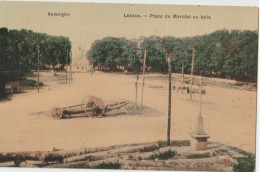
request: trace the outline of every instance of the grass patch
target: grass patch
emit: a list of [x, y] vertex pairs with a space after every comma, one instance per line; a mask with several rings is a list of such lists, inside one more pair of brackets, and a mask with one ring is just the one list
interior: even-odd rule
[[[23, 87], [33, 87], [37, 86], [37, 81], [29, 79], [24, 78], [20, 80], [20, 86]], [[42, 86], [44, 84], [41, 82], [39, 82], [39, 86]]]
[[237, 164], [234, 164], [233, 169], [234, 172], [253, 172], [255, 168], [255, 157], [251, 156], [246, 156], [248, 157], [240, 157], [236, 158], [237, 162]]
[[175, 140], [177, 141], [172, 141], [171, 144], [173, 146], [179, 146], [177, 147], [186, 146], [190, 146], [191, 145], [190, 140]]
[[166, 147], [167, 146], [167, 142], [165, 141], [163, 141], [159, 140], [158, 143], [157, 143], [160, 148], [162, 147]]
[[[173, 140], [175, 141], [171, 141], [171, 146], [179, 146], [177, 147], [186, 146], [190, 146], [191, 145], [190, 140]], [[160, 139], [157, 143], [160, 148], [162, 147], [166, 147], [167, 146], [167, 142], [166, 141], [162, 141]]]
[[153, 160], [158, 158], [160, 160], [166, 160], [172, 158], [176, 155], [176, 152], [171, 150], [169, 150], [158, 154], [154, 154], [148, 157], [149, 160]]
[[27, 79], [24, 78], [20, 80], [20, 86], [22, 87], [26, 87], [30, 86], [31, 87], [36, 86], [36, 81], [35, 80]]
[[96, 169], [120, 169], [120, 164], [117, 162], [113, 163], [109, 162], [110, 163], [106, 163], [102, 162], [104, 163], [99, 164], [93, 167]]

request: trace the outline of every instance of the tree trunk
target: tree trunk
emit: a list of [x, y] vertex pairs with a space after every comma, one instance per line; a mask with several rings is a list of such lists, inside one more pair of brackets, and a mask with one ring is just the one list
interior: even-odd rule
[[133, 148], [129, 148], [125, 150], [119, 150], [113, 151], [113, 150], [109, 152], [109, 153], [105, 151], [88, 154], [71, 157], [66, 159], [66, 163], [81, 161], [93, 161], [102, 160], [110, 158], [117, 157], [118, 155], [122, 156], [123, 155], [127, 155], [131, 153], [144, 152], [151, 152], [159, 149], [159, 146], [156, 144], [151, 144], [149, 145], [140, 146], [136, 146]]
[[[0, 79], [0, 98], [6, 94], [5, 87], [6, 82], [1, 78]], [[1, 77], [1, 76], [0, 75], [0, 77]]]
[[14, 152], [0, 153], [0, 162], [5, 162], [14, 161], [16, 165], [20, 165], [18, 164], [22, 162], [22, 161], [31, 160], [38, 160], [48, 162], [55, 161], [59, 161], [59, 162], [63, 161], [63, 157], [62, 156], [55, 153], [50, 152], [38, 151], [33, 151], [31, 152]]

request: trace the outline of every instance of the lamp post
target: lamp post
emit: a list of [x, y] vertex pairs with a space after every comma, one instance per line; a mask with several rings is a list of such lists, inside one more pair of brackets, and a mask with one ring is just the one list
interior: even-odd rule
[[143, 109], [143, 95], [144, 89], [145, 75], [146, 61], [146, 57], [147, 53], [145, 48], [144, 55], [143, 68], [143, 77], [142, 90], [141, 104], [141, 109]]
[[192, 92], [193, 78], [194, 62], [195, 54], [195, 48], [194, 50], [195, 45], [192, 50], [192, 57], [191, 70], [191, 77], [190, 90], [190, 100], [192, 100]]
[[69, 56], [70, 62], [69, 60], [70, 66], [70, 72], [69, 81], [72, 82], [72, 51], [70, 49], [70, 58]]
[[182, 61], [182, 88], [181, 93], [183, 93], [184, 87], [184, 66]]
[[39, 69], [40, 63], [39, 65], [40, 61], [39, 59], [40, 53], [40, 46], [38, 45], [36, 46], [37, 56], [37, 90], [39, 94]]
[[38, 50], [38, 54], [37, 52], [38, 60], [38, 66], [37, 71], [38, 75], [37, 80], [37, 84], [38, 94], [39, 92], [39, 48]]
[[[168, 85], [169, 83], [168, 92], [168, 108], [167, 125], [167, 146], [169, 146], [171, 145], [170, 141], [171, 139], [170, 134], [171, 136], [171, 112], [172, 96], [172, 78], [171, 61], [171, 57], [175, 58], [178, 54], [179, 53], [171, 49], [170, 50], [168, 49], [167, 51], [166, 47], [162, 46], [161, 47], [162, 51], [165, 55], [167, 57], [168, 69]], [[158, 45], [157, 45], [158, 47], [160, 46]]]
[[136, 90], [135, 99], [135, 108], [137, 108], [137, 102], [138, 88], [138, 78], [139, 80], [138, 71], [136, 77], [136, 81], [135, 85], [136, 89], [135, 92]]
[[66, 78], [66, 85], [67, 83], [67, 69], [68, 57], [68, 48], [67, 51], [67, 55], [65, 64], [66, 66], [65, 65]]
[[170, 146], [170, 138], [171, 122], [171, 80], [172, 76], [171, 67], [171, 60], [170, 55], [167, 56], [168, 66], [168, 71], [169, 83], [169, 87], [168, 102], [168, 120], [167, 135], [167, 145]]

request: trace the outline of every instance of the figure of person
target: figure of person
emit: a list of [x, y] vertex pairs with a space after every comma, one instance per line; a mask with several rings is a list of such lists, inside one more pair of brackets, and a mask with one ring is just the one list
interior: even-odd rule
[[91, 77], [95, 71], [94, 72], [94, 68], [93, 65], [91, 65], [90, 69]]

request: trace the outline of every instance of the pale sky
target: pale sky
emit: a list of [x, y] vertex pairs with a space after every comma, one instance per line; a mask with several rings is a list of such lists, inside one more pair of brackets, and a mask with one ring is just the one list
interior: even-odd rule
[[[98, 39], [109, 36], [120, 37], [125, 37], [129, 39], [138, 38], [141, 36], [166, 36], [183, 37], [207, 34], [222, 29], [253, 30], [258, 30], [258, 7], [243, 7], [193, 6], [161, 5], [150, 5], [110, 4], [79, 3], [63, 2], [0, 2], [0, 27], [6, 27], [9, 29], [27, 29], [52, 35], [57, 35], [68, 36], [72, 43], [73, 58], [79, 56], [79, 46], [86, 51], [90, 48], [92, 42]], [[198, 16], [200, 19], [172, 19], [173, 14], [180, 15], [185, 15]], [[47, 12], [70, 13], [70, 17], [49, 16]], [[171, 19], [165, 18], [150, 18], [150, 14], [171, 15]], [[142, 16], [141, 18], [126, 18], [123, 14], [138, 14]], [[201, 15], [206, 16], [210, 16], [211, 19], [201, 19]]]

